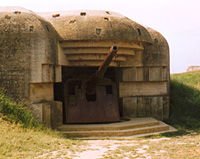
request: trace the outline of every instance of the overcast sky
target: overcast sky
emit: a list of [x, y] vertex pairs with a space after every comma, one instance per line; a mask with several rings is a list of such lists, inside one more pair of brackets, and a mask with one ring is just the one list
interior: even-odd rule
[[171, 70], [173, 73], [184, 72], [188, 66], [193, 65], [200, 65], [200, 0], [134, 0], [0, 0], [0, 6], [20, 6], [38, 12], [60, 11], [69, 10], [85, 9], [98, 10], [108, 10], [118, 12], [136, 21], [145, 26], [151, 27], [162, 33], [169, 42], [171, 59]]

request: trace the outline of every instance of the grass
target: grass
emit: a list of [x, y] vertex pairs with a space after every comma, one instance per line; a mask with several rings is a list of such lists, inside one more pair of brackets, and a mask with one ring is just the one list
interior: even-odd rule
[[22, 104], [17, 103], [12, 100], [8, 97], [1, 91], [0, 92], [0, 113], [4, 115], [4, 118], [6, 115], [7, 120], [9, 120], [16, 123], [20, 123], [22, 126], [27, 128], [40, 127], [41, 125], [33, 116], [30, 110]]
[[1, 124], [0, 131], [0, 158], [3, 159], [9, 158], [10, 159], [27, 158], [25, 159], [37, 157], [40, 158], [48, 158], [52, 157], [57, 158], [62, 158], [64, 154], [66, 159], [70, 156], [70, 152], [77, 151], [80, 144], [80, 142], [75, 140], [70, 140], [62, 137], [59, 133], [51, 131], [52, 130], [42, 130], [26, 128], [23, 128], [20, 124], [12, 123], [9, 121], [4, 120], [4, 119], [1, 115], [0, 120], [0, 126]]
[[184, 130], [200, 131], [200, 72], [190, 72], [192, 73], [175, 74], [171, 76], [171, 88], [170, 97], [171, 95], [170, 102], [170, 118], [169, 123], [180, 129]]
[[36, 157], [41, 158], [70, 158], [70, 152], [79, 151], [80, 141], [76, 140], [70, 140], [65, 138], [58, 132], [46, 128], [37, 121], [33, 116], [28, 108], [22, 105], [23, 104], [18, 104], [13, 101], [9, 98], [5, 96], [1, 91], [0, 93], [0, 158], [4, 159], [8, 158], [10, 159], [27, 158], [32, 158]]

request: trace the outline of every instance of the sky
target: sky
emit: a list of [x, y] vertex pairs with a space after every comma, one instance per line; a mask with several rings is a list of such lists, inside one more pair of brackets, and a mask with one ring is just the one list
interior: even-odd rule
[[106, 10], [118, 12], [143, 25], [153, 28], [163, 34], [163, 35], [167, 40], [169, 44], [170, 50], [170, 65], [172, 73], [178, 73], [186, 71], [187, 67], [193, 65], [200, 65], [200, 0], [0, 0], [0, 6], [18, 6], [22, 7], [38, 12], [60, 11], [88, 9], [91, 10]]

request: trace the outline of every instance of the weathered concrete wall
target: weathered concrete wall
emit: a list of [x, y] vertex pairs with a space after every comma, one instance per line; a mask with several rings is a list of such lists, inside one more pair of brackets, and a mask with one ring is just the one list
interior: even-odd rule
[[30, 78], [30, 56], [31, 38], [31, 33], [29, 30], [29, 26], [22, 25], [17, 22], [18, 21], [16, 17], [18, 16], [17, 14], [13, 13], [6, 13], [0, 12], [0, 35], [1, 33], [0, 40], [0, 86], [12, 97], [16, 99], [28, 98], [29, 96], [29, 90], [28, 86]]
[[[55, 30], [51, 25], [51, 24], [31, 11], [22, 8], [10, 7], [5, 8], [0, 8], [0, 75], [0, 87], [6, 91], [9, 96], [15, 99], [26, 101], [30, 105], [34, 112], [39, 112], [36, 110], [41, 110], [42, 113], [38, 113], [36, 116], [43, 122], [48, 123], [50, 122], [48, 118], [45, 118], [45, 116], [51, 116], [53, 108], [52, 108], [55, 104], [53, 96], [53, 83], [56, 81], [55, 72], [57, 60], [57, 42], [59, 38]], [[44, 105], [49, 105], [43, 103], [50, 103], [50, 114], [44, 110]]]
[[80, 67], [88, 67], [86, 66], [95, 67], [101, 65], [107, 54], [111, 46], [114, 45], [118, 46], [118, 56], [115, 57], [109, 66], [116, 67], [129, 67], [134, 65], [135, 61], [130, 58], [132, 56], [136, 53], [138, 56], [138, 52], [144, 49], [142, 45], [143, 42], [148, 43], [152, 42], [151, 36], [145, 28], [139, 24], [124, 16], [114, 12], [100, 11], [87, 11], [80, 11], [58, 12], [54, 14], [40, 14], [43, 16], [54, 26], [58, 33], [62, 38], [61, 44], [59, 48], [59, 60], [60, 64], [65, 66]]
[[50, 24], [41, 19], [31, 12], [20, 8], [1, 8], [0, 13], [0, 34], [1, 32], [0, 41], [0, 57], [1, 86], [5, 88], [10, 95], [15, 98], [29, 98], [29, 82], [41, 82], [45, 81], [49, 82], [54, 80], [44, 80], [45, 78], [42, 71], [42, 64], [53, 64], [55, 60], [56, 44], [51, 41], [55, 37], [48, 36], [52, 34], [47, 32], [51, 31], [50, 30]]
[[123, 108], [123, 112], [125, 116], [137, 117], [141, 117], [152, 116], [158, 119], [164, 120], [169, 118], [169, 74], [170, 76], [169, 69], [169, 48], [167, 42], [161, 34], [149, 28], [147, 28], [153, 40], [153, 45], [145, 45], [144, 49], [145, 48], [140, 57], [140, 63], [131, 68], [123, 69], [122, 72], [122, 80], [120, 84], [120, 97], [122, 97]]
[[95, 11], [89, 10], [83, 11], [79, 11], [57, 12], [54, 14], [40, 14], [49, 20], [58, 32], [61, 37], [66, 41], [103, 41], [101, 42], [108, 41], [116, 42], [119, 41], [124, 41], [129, 42], [138, 41], [150, 43], [153, 42], [147, 30], [143, 26], [120, 14], [114, 12], [102, 11]]

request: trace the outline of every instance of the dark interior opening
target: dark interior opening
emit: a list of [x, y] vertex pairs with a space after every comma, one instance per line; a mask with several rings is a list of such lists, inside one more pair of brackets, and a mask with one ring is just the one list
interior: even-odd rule
[[86, 92], [86, 97], [87, 101], [92, 102], [92, 101], [96, 101], [96, 93], [94, 94], [87, 94]]
[[[76, 103], [76, 97], [74, 96], [78, 95], [77, 93], [79, 92], [78, 89], [82, 89], [83, 86], [84, 88], [84, 83], [81, 82], [83, 78], [84, 79], [90, 79], [91, 76], [95, 74], [98, 69], [98, 67], [62, 67], [62, 83], [55, 83], [54, 86], [54, 99], [63, 102], [63, 120], [65, 124], [66, 122], [66, 116], [67, 116], [66, 112], [67, 108], [67, 104], [65, 102], [65, 97], [66, 99], [64, 92], [64, 85], [67, 81], [69, 87], [67, 87], [67, 91], [69, 96], [69, 99], [70, 101], [75, 100], [74, 102]], [[117, 84], [117, 90], [120, 90], [119, 89], [119, 84], [118, 84], [121, 80], [121, 72], [119, 68], [115, 68], [109, 67], [106, 72], [103, 78], [110, 79]], [[85, 96], [86, 100], [90, 102], [96, 102], [98, 97], [96, 93], [86, 93]], [[110, 95], [114, 94], [112, 85], [109, 84], [105, 86], [105, 93], [109, 95], [110, 93]], [[122, 114], [123, 109], [121, 108], [120, 99], [117, 91], [117, 94], [119, 102], [119, 106], [120, 116], [122, 116], [123, 112]]]
[[105, 21], [109, 21], [109, 18], [105, 17], [104, 18]]
[[140, 29], [138, 27], [137, 30], [140, 37], [142, 34]]
[[63, 84], [61, 83], [54, 83], [54, 100], [57, 101], [63, 101], [64, 97], [63, 98], [64, 93], [63, 88]]
[[68, 84], [68, 94], [71, 95], [75, 95], [76, 94], [76, 90], [79, 89], [81, 89], [81, 81], [77, 80], [72, 80], [74, 81], [70, 81]]
[[112, 85], [107, 85], [106, 88], [106, 94], [113, 94], [113, 92]]
[[75, 95], [75, 85], [68, 85], [68, 91], [69, 95]]
[[81, 16], [85, 16], [86, 14], [86, 12], [81, 12], [80, 14]]
[[108, 14], [110, 14], [110, 12], [108, 11], [105, 12]]

